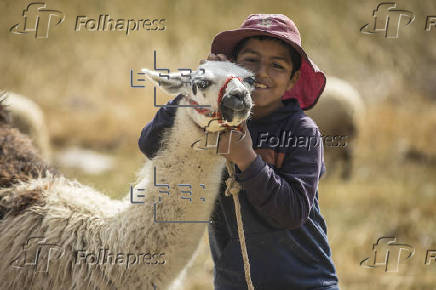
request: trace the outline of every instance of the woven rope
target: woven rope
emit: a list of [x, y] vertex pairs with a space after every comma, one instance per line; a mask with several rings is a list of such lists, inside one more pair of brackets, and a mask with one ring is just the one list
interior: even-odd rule
[[241, 212], [238, 194], [242, 186], [236, 181], [235, 176], [235, 168], [234, 164], [227, 160], [226, 165], [229, 174], [229, 178], [226, 181], [227, 188], [224, 195], [228, 196], [232, 195], [234, 203], [238, 229], [238, 234], [240, 242], [244, 266], [245, 277], [248, 289], [251, 290], [255, 290], [251, 278], [250, 269], [250, 265], [246, 245], [244, 232]]

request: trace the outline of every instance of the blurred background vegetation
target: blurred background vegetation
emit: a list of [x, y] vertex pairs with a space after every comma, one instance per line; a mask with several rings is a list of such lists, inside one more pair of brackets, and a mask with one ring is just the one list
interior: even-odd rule
[[[0, 3], [0, 72], [0, 88], [22, 94], [38, 103], [44, 111], [54, 152], [73, 145], [115, 156], [115, 168], [98, 175], [66, 168], [60, 168], [69, 177], [94, 187], [115, 198], [124, 197], [135, 178], [135, 173], [146, 160], [136, 145], [140, 132], [157, 110], [153, 106], [153, 87], [148, 83], [144, 89], [130, 87], [130, 70], [138, 71], [142, 67], [153, 68], [153, 50], [157, 51], [158, 66], [176, 70], [180, 68], [194, 68], [208, 55], [212, 39], [219, 32], [238, 27], [250, 13], [284, 13], [295, 21], [302, 35], [303, 47], [318, 66], [329, 75], [338, 76], [352, 83], [359, 91], [367, 107], [358, 142], [353, 180], [346, 183], [335, 177], [321, 180], [319, 189], [321, 210], [328, 224], [328, 234], [342, 289], [434, 289], [436, 264], [424, 265], [426, 249], [436, 249], [435, 221], [433, 214], [436, 209], [436, 149], [434, 145], [436, 121], [436, 26], [429, 32], [424, 29], [427, 15], [436, 15], [436, 2], [428, 0], [416, 1], [396, 1], [398, 8], [412, 11], [416, 17], [414, 23], [401, 28], [399, 39], [386, 39], [383, 34], [365, 35], [358, 32], [362, 26], [373, 21], [372, 12], [380, 2], [374, 1], [317, 0], [271, 1], [156, 1], [45, 1], [48, 8], [62, 11], [65, 15], [64, 23], [50, 29], [48, 39], [35, 39], [33, 34], [17, 35], [8, 32], [11, 26], [22, 21], [21, 12], [31, 2], [6, 0]], [[416, 247], [415, 257], [400, 265], [399, 273], [387, 273], [381, 268], [369, 269], [359, 266], [360, 261], [371, 255], [372, 244], [381, 236], [396, 236], [399, 241]], [[73, 31], [78, 14], [97, 19], [100, 14], [109, 14], [113, 19], [165, 18], [165, 31], [135, 31], [126, 36], [125, 32]], [[212, 289], [210, 257], [206, 247], [188, 274], [187, 289]], [[420, 158], [409, 158], [403, 153], [413, 149]], [[158, 102], [163, 103], [170, 98], [159, 93]]]

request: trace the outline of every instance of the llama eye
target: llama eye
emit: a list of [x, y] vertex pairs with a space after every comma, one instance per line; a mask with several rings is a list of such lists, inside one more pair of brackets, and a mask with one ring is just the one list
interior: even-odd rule
[[247, 77], [243, 80], [246, 82], [251, 86], [253, 86], [255, 82], [255, 79], [252, 77]]
[[200, 89], [204, 89], [208, 87], [209, 85], [210, 87], [211, 82], [208, 80], [200, 80], [197, 84], [197, 85]]

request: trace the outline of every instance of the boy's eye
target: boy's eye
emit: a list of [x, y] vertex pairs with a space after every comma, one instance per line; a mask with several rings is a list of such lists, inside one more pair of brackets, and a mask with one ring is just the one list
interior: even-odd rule
[[197, 82], [197, 86], [201, 89], [205, 89], [210, 86], [211, 82], [208, 80], [202, 79], [204, 80], [201, 80]]
[[246, 82], [251, 86], [253, 86], [255, 82], [255, 79], [252, 77], [247, 77], [243, 80]]
[[245, 56], [241, 57], [241, 62], [250, 63], [254, 63], [258, 62], [257, 58], [250, 56]]
[[276, 68], [280, 69], [284, 69], [285, 68], [281, 65], [276, 63], [273, 63], [273, 67]]

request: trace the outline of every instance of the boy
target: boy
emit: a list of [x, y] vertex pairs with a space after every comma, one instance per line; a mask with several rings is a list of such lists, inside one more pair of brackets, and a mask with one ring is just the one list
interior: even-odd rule
[[[339, 289], [337, 276], [326, 234], [326, 225], [318, 206], [318, 181], [325, 170], [323, 160], [323, 146], [316, 124], [302, 112], [314, 106], [325, 85], [325, 76], [310, 60], [302, 48], [298, 29], [288, 17], [280, 14], [255, 14], [248, 17], [239, 29], [223, 32], [217, 35], [212, 44], [210, 60], [230, 60], [256, 73], [255, 89], [252, 95], [254, 105], [252, 117], [244, 124], [247, 134], [240, 142], [232, 140], [229, 154], [223, 156], [236, 164], [236, 178], [242, 187], [239, 195], [247, 247], [251, 268], [251, 276], [255, 289]], [[238, 238], [236, 220], [232, 198], [224, 195], [227, 173], [225, 171], [221, 188], [209, 227], [209, 237], [212, 256], [215, 264], [214, 285], [216, 290], [246, 289], [242, 258]], [[172, 127], [176, 108], [161, 108], [152, 121], [143, 129], [138, 143], [142, 152], [150, 159], [158, 151], [163, 129]], [[225, 146], [230, 133], [226, 133], [221, 137], [219, 146]], [[182, 96], [178, 96], [169, 104], [177, 104]], [[226, 152], [225, 148], [220, 148], [219, 152]]]

